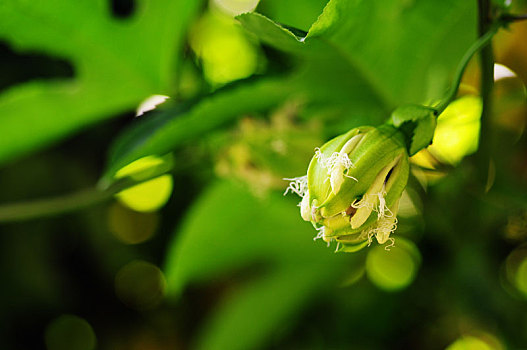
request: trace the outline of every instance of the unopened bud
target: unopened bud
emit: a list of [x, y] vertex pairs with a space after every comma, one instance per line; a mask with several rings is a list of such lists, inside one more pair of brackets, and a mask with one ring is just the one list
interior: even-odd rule
[[332, 139], [315, 152], [308, 169], [307, 177], [293, 178], [289, 188], [303, 197], [300, 203], [302, 219], [311, 222], [318, 232], [316, 237], [328, 242], [336, 240], [340, 251], [356, 251], [370, 244], [374, 236], [380, 244], [393, 240], [389, 235], [396, 229], [397, 223], [396, 215], [398, 208], [398, 202], [407, 183], [409, 170], [409, 164], [404, 135], [391, 125], [383, 125], [379, 127], [360, 127], [351, 130], [347, 133]]

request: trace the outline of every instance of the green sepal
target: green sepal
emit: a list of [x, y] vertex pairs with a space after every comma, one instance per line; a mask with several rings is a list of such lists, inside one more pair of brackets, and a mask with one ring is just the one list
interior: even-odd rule
[[405, 153], [404, 146], [404, 138], [396, 129], [388, 125], [384, 125], [376, 129], [369, 131], [360, 142], [350, 156], [350, 159], [354, 166], [348, 170], [347, 175], [355, 178], [359, 181], [348, 179], [342, 184], [340, 191], [336, 194], [329, 192], [325, 200], [319, 205], [321, 213], [324, 217], [330, 217], [346, 210], [356, 199], [360, 199], [367, 191], [374, 180], [382, 169], [394, 159]]
[[400, 161], [397, 165], [392, 171], [390, 178], [387, 182], [387, 193], [385, 199], [388, 207], [392, 208], [391, 207], [401, 196], [403, 192], [406, 187], [408, 181], [409, 171], [409, 161], [407, 156], [403, 156]]
[[337, 238], [349, 236], [354, 236], [358, 237], [363, 230], [368, 226], [374, 224], [376, 221], [376, 212], [375, 214], [375, 218], [372, 214], [365, 223], [365, 224], [358, 228], [352, 229], [349, 221], [349, 217], [347, 217], [346, 225], [342, 225], [338, 226], [335, 225], [331, 226], [327, 226], [325, 223], [333, 218], [325, 219], [323, 222], [324, 226], [326, 227], [325, 236], [331, 238]]
[[[310, 202], [316, 199], [319, 203], [323, 202], [331, 191], [331, 186], [329, 181], [327, 181], [327, 169], [318, 166], [318, 159], [314, 156], [309, 165], [307, 176], [310, 180], [308, 184], [309, 198]], [[337, 137], [328, 142], [321, 147], [320, 151], [323, 156], [326, 156], [338, 151], [342, 148], [349, 139], [361, 133], [365, 133], [372, 129], [371, 127], [359, 127], [351, 130], [347, 133]]]
[[421, 150], [429, 146], [432, 142], [436, 126], [436, 110], [429, 107], [417, 105], [405, 105], [396, 109], [392, 114], [390, 118], [389, 123], [399, 129], [406, 136], [406, 144], [409, 156], [412, 156]]
[[351, 244], [341, 243], [341, 245], [337, 252], [349, 252], [351, 253], [356, 252], [364, 248], [369, 244], [368, 240], [366, 240], [363, 242], [355, 244]]

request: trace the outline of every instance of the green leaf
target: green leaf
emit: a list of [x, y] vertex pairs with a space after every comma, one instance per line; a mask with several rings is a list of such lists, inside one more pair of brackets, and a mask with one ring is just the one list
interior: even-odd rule
[[336, 47], [320, 41], [313, 41], [308, 45], [288, 30], [267, 18], [257, 13], [248, 13], [236, 17], [247, 30], [258, 36], [260, 40], [279, 49], [283, 50], [303, 59], [297, 66], [296, 73], [291, 83], [295, 91], [302, 94], [307, 100], [306, 107], [308, 115], [320, 118], [321, 114], [333, 114], [335, 119], [342, 118], [344, 122], [354, 120], [353, 124], [346, 124], [349, 127], [363, 123], [379, 122], [386, 118], [387, 112], [390, 108], [381, 93], [362, 73], [342, 57], [341, 53]]
[[[447, 83], [458, 61], [475, 36], [475, 4], [450, 0], [439, 2], [411, 2], [399, 0], [390, 0], [382, 2], [331, 0], [319, 18], [312, 26], [305, 40], [300, 40], [291, 32], [272, 21], [258, 14], [244, 14], [238, 18], [245, 28], [256, 35], [266, 43], [303, 59], [299, 67], [298, 90], [304, 91], [309, 101], [307, 108], [313, 110], [310, 115], [333, 115], [333, 119], [340, 125], [347, 120], [346, 127], [352, 127], [362, 123], [376, 124], [386, 118], [389, 110], [406, 103], [424, 103], [442, 96]], [[346, 128], [340, 126], [339, 132]]]
[[311, 40], [321, 40], [338, 48], [345, 58], [369, 80], [389, 103], [396, 105], [407, 103], [423, 103], [426, 99], [440, 97], [445, 86], [437, 87], [438, 77], [452, 74], [458, 61], [475, 38], [476, 18], [476, 3], [472, 1], [447, 0], [443, 1], [411, 1], [401, 0], [371, 1], [349, 0], [331, 0], [318, 20], [313, 24], [305, 41], [307, 46]]
[[313, 242], [312, 237], [317, 233], [310, 224], [302, 221], [297, 207], [288, 199], [274, 193], [265, 199], [257, 199], [239, 184], [220, 182], [211, 186], [194, 205], [169, 248], [165, 268], [169, 296], [178, 296], [187, 284], [214, 281], [235, 271], [257, 263], [263, 273], [252, 277], [245, 284], [226, 297], [209, 321], [199, 337], [198, 349], [249, 349], [261, 344], [287, 321], [315, 296], [325, 294], [338, 283], [343, 274], [360, 257], [334, 253], [332, 248], [327, 248], [324, 242]]
[[[344, 67], [349, 70], [350, 78], [344, 76], [341, 80], [349, 79], [363, 81], [375, 95], [391, 108], [406, 103], [423, 103], [427, 100], [441, 97], [448, 81], [448, 76], [452, 74], [460, 58], [475, 38], [475, 3], [452, 0], [426, 2], [391, 0], [381, 2], [352, 0], [331, 0], [319, 18], [313, 25], [303, 43], [304, 56], [326, 57], [333, 56], [337, 59], [325, 61], [332, 68], [340, 69]], [[296, 52], [296, 45], [293, 39], [285, 41], [285, 35], [277, 28], [272, 28], [273, 22], [260, 17], [244, 15], [241, 19], [242, 23], [252, 32], [256, 33], [263, 41], [278, 48], [291, 52]], [[348, 91], [349, 95], [360, 93], [356, 91]], [[340, 80], [333, 80], [337, 85]]]
[[165, 267], [169, 294], [176, 295], [190, 282], [207, 281], [240, 266], [244, 266], [251, 262], [272, 262], [319, 263], [338, 264], [347, 258], [333, 254], [332, 248], [328, 250], [323, 242], [314, 243], [312, 239], [317, 233], [310, 224], [302, 221], [298, 208], [290, 201], [279, 195], [274, 194], [265, 200], [259, 200], [238, 184], [222, 182], [211, 187], [197, 202], [187, 216], [176, 238], [169, 248]]
[[240, 350], [256, 348], [268, 343], [270, 336], [282, 329], [284, 324], [295, 324], [295, 314], [316, 297], [324, 294], [335, 285], [338, 278], [342, 271], [341, 269], [328, 270], [328, 266], [313, 264], [302, 266], [284, 267], [250, 283], [228, 296], [211, 318], [200, 335], [196, 348], [203, 350], [228, 349], [233, 350]]
[[290, 0], [286, 1], [280, 0], [266, 0], [260, 2], [258, 6], [257, 11], [280, 23], [300, 29], [307, 32], [310, 27], [322, 12], [324, 7], [328, 1], [326, 0]]
[[148, 155], [162, 155], [191, 140], [202, 136], [207, 132], [237, 118], [241, 117], [246, 113], [265, 110], [279, 104], [292, 94], [291, 87], [287, 79], [262, 79], [251, 83], [244, 82], [238, 83], [218, 91], [211, 96], [203, 98], [193, 105], [182, 105], [153, 115], [147, 114], [139, 119], [139, 123], [121, 135], [114, 144], [108, 169], [105, 174], [105, 179], [109, 180], [119, 168], [135, 160]]
[[412, 156], [421, 150], [427, 147], [432, 143], [437, 123], [436, 111], [433, 109], [428, 107], [416, 105], [405, 105], [396, 109], [392, 114], [389, 122], [401, 130], [407, 138], [408, 150], [409, 155]]
[[268, 18], [258, 13], [245, 13], [236, 17], [237, 20], [241, 22], [245, 29], [259, 37], [264, 42], [274, 46], [280, 50], [300, 53], [304, 46], [301, 38], [298, 37], [289, 30], [277, 24]]
[[0, 164], [13, 159], [52, 142], [93, 123], [133, 108], [142, 100], [151, 94], [171, 92], [175, 72], [178, 68], [180, 58], [178, 52], [182, 46], [188, 24], [200, 7], [201, 1], [139, 1], [134, 16], [126, 20], [117, 20], [112, 18], [106, 1], [80, 1], [56, 0], [43, 2], [39, 1], [4, 0], [0, 5], [0, 39], [7, 41], [18, 51], [39, 51], [70, 60], [76, 72], [76, 79], [66, 81], [34, 82], [13, 87], [0, 96], [0, 128], [3, 133], [0, 139]]

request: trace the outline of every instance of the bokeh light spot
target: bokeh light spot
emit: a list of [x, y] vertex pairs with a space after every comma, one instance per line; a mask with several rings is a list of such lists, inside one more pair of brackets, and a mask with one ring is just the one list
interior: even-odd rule
[[51, 322], [45, 330], [45, 342], [47, 350], [69, 350], [73, 349], [78, 350], [91, 350], [96, 348], [96, 336], [90, 324], [85, 320], [77, 316], [67, 314], [59, 317]]
[[429, 147], [429, 151], [450, 164], [456, 164], [460, 162], [462, 158], [476, 151], [478, 146], [480, 123], [480, 118], [482, 109], [481, 98], [474, 96], [465, 96], [451, 103], [443, 113], [439, 117], [432, 145]]
[[[128, 207], [136, 211], [143, 212], [150, 212], [158, 210], [167, 202], [171, 195], [173, 187], [173, 181], [171, 175], [163, 175], [154, 179], [142, 183], [119, 192], [116, 196], [119, 201]], [[148, 156], [137, 160], [122, 168], [116, 173], [115, 178], [121, 178], [127, 176], [133, 176], [134, 173], [140, 172], [160, 165], [164, 162], [160, 157]]]
[[158, 267], [148, 262], [136, 260], [129, 263], [120, 269], [117, 274], [115, 280], [115, 290], [118, 297], [124, 304], [132, 308], [140, 310], [145, 310], [155, 308], [162, 300], [165, 294], [166, 287], [166, 283], [164, 275]]
[[510, 253], [506, 260], [505, 265], [505, 272], [508, 283], [512, 286], [518, 291], [525, 297], [527, 297], [527, 245], [522, 245]]
[[385, 250], [384, 246], [377, 245], [369, 250], [366, 261], [366, 273], [371, 282], [383, 290], [392, 291], [400, 290], [410, 285], [415, 278], [421, 258], [418, 250], [413, 243], [402, 238], [396, 238], [395, 246], [391, 247], [389, 251]]
[[470, 336], [463, 336], [455, 341], [455, 342], [448, 346], [446, 350], [496, 350], [499, 348], [490, 345], [481, 339], [476, 337]]
[[527, 295], [527, 259], [526, 257], [519, 265], [516, 272], [516, 285], [519, 291], [520, 290], [526, 297]]
[[190, 41], [192, 48], [201, 59], [204, 73], [206, 79], [213, 84], [224, 84], [239, 79], [245, 78], [253, 74], [256, 70], [258, 63], [258, 54], [254, 45], [247, 39], [245, 35], [233, 19], [218, 12], [208, 12], [200, 19], [193, 29]]
[[253, 11], [257, 6], [260, 0], [213, 0], [213, 4], [217, 6], [221, 11], [227, 14], [234, 16], [244, 13]]
[[113, 203], [110, 208], [108, 214], [108, 224], [110, 232], [121, 241], [127, 244], [136, 244], [144, 242], [151, 238], [154, 234], [157, 228], [159, 221], [159, 217], [157, 213], [143, 213], [132, 210], [118, 203]]

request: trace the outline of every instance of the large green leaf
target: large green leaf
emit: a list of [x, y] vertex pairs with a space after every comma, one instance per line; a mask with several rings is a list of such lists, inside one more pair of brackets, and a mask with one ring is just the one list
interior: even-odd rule
[[311, 28], [306, 39], [306, 43], [317, 38], [339, 48], [345, 58], [364, 74], [383, 94], [388, 101], [397, 105], [405, 103], [422, 103], [426, 99], [440, 97], [443, 92], [441, 83], [449, 79], [439, 79], [441, 75], [450, 75], [463, 54], [475, 38], [476, 18], [476, 2], [451, 0], [435, 1], [415, 1], [397, 0], [375, 1], [347, 0], [333, 0], [328, 3], [323, 13]]
[[169, 248], [166, 265], [166, 275], [170, 294], [178, 294], [187, 283], [209, 280], [236, 267], [243, 266], [252, 262], [281, 262], [336, 264], [346, 258], [341, 255], [335, 255], [331, 249], [328, 250], [323, 242], [313, 243], [312, 239], [316, 234], [311, 225], [301, 220], [298, 209], [293, 202], [275, 194], [264, 200], [259, 200], [239, 184], [222, 182], [211, 187], [197, 202], [188, 214], [175, 240]]
[[238, 183], [221, 182], [211, 186], [194, 205], [169, 248], [165, 268], [169, 296], [177, 296], [189, 284], [216, 280], [234, 271], [256, 264], [261, 267], [261, 273], [250, 277], [246, 285], [229, 295], [212, 317], [201, 334], [198, 349], [247, 349], [263, 342], [285, 320], [293, 316], [310, 299], [333, 288], [345, 270], [349, 270], [358, 256], [336, 254], [322, 242], [313, 242], [312, 238], [316, 232], [308, 223], [301, 221], [298, 208], [290, 201], [274, 193], [265, 199], [257, 199]]
[[125, 20], [117, 20], [111, 17], [108, 1], [73, 1], [64, 0], [36, 1], [5, 0], [0, 3], [0, 39], [7, 41], [17, 50], [29, 52], [40, 51], [72, 61], [76, 75], [74, 80], [46, 82], [34, 82], [13, 87], [0, 96], [0, 127], [2, 134], [0, 141], [0, 164], [8, 161], [67, 135], [85, 126], [133, 108], [143, 99], [154, 93], [168, 93], [173, 84], [180, 57], [178, 50], [181, 48], [189, 21], [200, 7], [201, 1], [166, 0], [160, 1], [138, 1], [136, 12], [132, 18]]
[[271, 336], [284, 328], [284, 324], [292, 325], [296, 321], [295, 314], [316, 297], [320, 297], [336, 286], [336, 282], [342, 273], [342, 265], [337, 269], [321, 264], [305, 264], [307, 265], [284, 266], [250, 283], [229, 295], [207, 323], [198, 340], [197, 349], [206, 350], [224, 349], [237, 350], [260, 348], [271, 340], [277, 338]]
[[[246, 13], [236, 17], [247, 30], [258, 36], [261, 41], [292, 54], [298, 58], [296, 73], [290, 83], [293, 85], [293, 89], [306, 99], [306, 114], [321, 119], [326, 114], [332, 114], [339, 118], [343, 120], [352, 120], [356, 123], [377, 123], [386, 118], [391, 107], [386, 103], [386, 99], [372, 81], [348, 61], [344, 59], [338, 47], [319, 41], [312, 42], [308, 44], [301, 38], [264, 16], [257, 13]], [[345, 128], [338, 131], [344, 132]]]
[[[391, 108], [406, 103], [422, 103], [429, 99], [436, 99], [442, 96], [443, 91], [459, 59], [475, 38], [475, 2], [450, 0], [440, 1], [414, 1], [390, 0], [380, 2], [352, 0], [331, 0], [321, 15], [311, 28], [305, 40], [300, 40], [303, 44], [303, 52], [306, 57], [317, 59], [324, 57], [329, 68], [348, 69], [350, 77], [333, 80], [337, 91], [341, 80], [351, 79], [359, 81]], [[293, 40], [285, 40], [284, 30], [277, 29], [278, 25], [260, 15], [252, 13], [239, 16], [240, 22], [250, 31], [260, 37], [263, 41], [280, 49], [299, 54], [299, 50]], [[348, 90], [349, 95], [368, 95], [360, 90]]]

